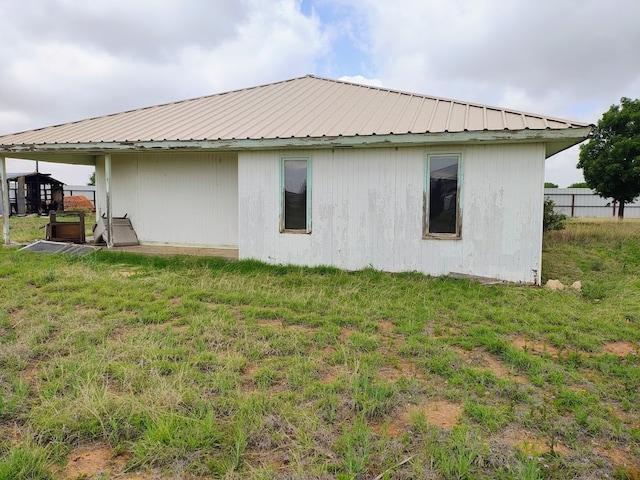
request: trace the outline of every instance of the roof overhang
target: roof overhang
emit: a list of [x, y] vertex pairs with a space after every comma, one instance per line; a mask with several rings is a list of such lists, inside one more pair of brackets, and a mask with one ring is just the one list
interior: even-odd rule
[[305, 137], [254, 139], [157, 140], [110, 142], [94, 142], [0, 145], [0, 155], [13, 158], [85, 165], [94, 165], [96, 156], [112, 153], [132, 153], [166, 151], [226, 151], [327, 148], [374, 148], [466, 144], [544, 143], [547, 158], [563, 150], [580, 143], [588, 137], [593, 126], [584, 126], [565, 129], [484, 131], [443, 132], [439, 133], [409, 133], [405, 134]]

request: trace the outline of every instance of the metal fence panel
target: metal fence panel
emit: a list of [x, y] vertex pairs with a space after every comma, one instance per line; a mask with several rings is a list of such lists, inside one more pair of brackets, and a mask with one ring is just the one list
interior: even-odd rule
[[[545, 198], [552, 199], [555, 205], [554, 211], [564, 214], [570, 217], [608, 217], [617, 216], [619, 205], [610, 198], [602, 198], [589, 188], [544, 188]], [[640, 199], [636, 199], [634, 203], [625, 204], [624, 216], [628, 218], [640, 218]]]

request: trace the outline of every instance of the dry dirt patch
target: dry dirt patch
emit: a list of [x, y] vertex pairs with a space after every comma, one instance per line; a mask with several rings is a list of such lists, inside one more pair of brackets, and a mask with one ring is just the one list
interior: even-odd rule
[[510, 379], [522, 383], [526, 381], [523, 377], [514, 373], [501, 362], [489, 353], [483, 352], [473, 352], [456, 347], [454, 347], [457, 353], [458, 353], [469, 361], [474, 366], [490, 370], [495, 376], [501, 379]]
[[257, 323], [259, 326], [266, 327], [273, 327], [289, 331], [295, 331], [304, 333], [308, 334], [312, 334], [315, 332], [314, 328], [302, 325], [296, 324], [283, 324], [281, 320], [267, 319], [259, 319]]
[[[511, 428], [513, 429], [507, 429], [501, 436], [504, 442], [514, 447], [526, 455], [537, 456], [546, 453], [550, 451], [549, 443], [543, 439], [537, 437], [532, 433], [525, 429]], [[563, 445], [554, 445], [554, 451], [562, 455], [569, 453], [569, 449]]]
[[408, 423], [401, 418], [395, 417], [389, 421], [384, 423], [371, 425], [371, 427], [375, 434], [381, 437], [385, 435], [391, 438], [398, 438], [408, 430]]
[[395, 325], [391, 321], [387, 320], [383, 320], [379, 322], [379, 324], [380, 330], [385, 334], [390, 335], [394, 335], [393, 330], [395, 329]]
[[348, 375], [348, 371], [346, 365], [337, 365], [335, 366], [329, 366], [322, 372], [320, 381], [325, 384], [332, 383], [338, 379], [342, 376]]
[[96, 315], [94, 316], [100, 315], [101, 311], [95, 308], [86, 306], [87, 305], [74, 305], [74, 312], [81, 315], [87, 316]]
[[190, 327], [191, 326], [187, 323], [182, 323], [178, 322], [171, 323], [169, 326], [174, 333], [183, 333], [189, 331]]
[[9, 308], [6, 312], [8, 315], [12, 325], [12, 328], [16, 328], [16, 326], [23, 322], [22, 316], [23, 310], [22, 308], [18, 307], [14, 308]]
[[393, 383], [397, 381], [402, 377], [412, 376], [407, 372], [403, 372], [401, 368], [387, 367], [382, 367], [376, 372], [379, 378], [385, 382], [389, 382]]
[[432, 337], [437, 339], [453, 337], [459, 335], [462, 331], [461, 329], [456, 327], [450, 326], [440, 326], [436, 328], [432, 326], [425, 329], [425, 333], [429, 334]]
[[496, 377], [503, 379], [510, 377], [511, 375], [510, 371], [499, 361], [488, 354], [481, 354], [480, 356], [483, 364], [490, 370], [494, 373]]
[[12, 445], [16, 445], [22, 440], [23, 436], [23, 432], [19, 426], [15, 423], [12, 425], [5, 425], [4, 427], [0, 427], [0, 438], [3, 438], [9, 441]]
[[358, 332], [358, 330], [354, 328], [348, 327], [342, 327], [338, 338], [342, 341], [348, 340], [349, 337], [353, 334]]
[[36, 362], [32, 362], [29, 367], [25, 369], [18, 372], [18, 377], [23, 381], [29, 384], [30, 388], [36, 388], [36, 384], [38, 381], [38, 375], [40, 374], [41, 370], [40, 366]]
[[245, 459], [253, 468], [262, 468], [267, 467], [281, 471], [285, 470], [290, 461], [287, 452], [277, 451], [261, 452], [257, 452], [253, 451], [247, 452]]
[[392, 366], [381, 367], [377, 372], [378, 377], [385, 382], [397, 382], [401, 377], [410, 378], [415, 378], [424, 379], [424, 376], [418, 367], [405, 358], [401, 357], [390, 359], [390, 361]]
[[423, 415], [429, 424], [439, 428], [445, 428], [449, 429], [458, 424], [458, 421], [464, 409], [461, 405], [443, 400], [433, 400], [429, 399], [419, 405], [408, 404], [404, 409], [384, 423], [371, 426], [378, 436], [385, 433], [392, 438], [396, 438], [409, 430], [413, 419], [417, 416]]
[[[112, 342], [120, 343], [126, 340], [128, 336], [134, 333], [135, 329], [132, 327], [118, 327], [112, 330], [108, 336], [109, 340], [114, 341]], [[135, 315], [130, 315], [131, 317], [135, 317]], [[127, 313], [123, 312], [121, 313]]]
[[[613, 404], [609, 403], [608, 407], [613, 415], [617, 418], [624, 423], [630, 424], [634, 421], [633, 417], [631, 413], [624, 410], [618, 405]], [[638, 422], [637, 427], [640, 428], [640, 422]]]
[[74, 450], [69, 454], [67, 464], [62, 473], [62, 477], [69, 480], [103, 478], [116, 478], [122, 480], [151, 480], [159, 477], [150, 473], [128, 473], [124, 472], [125, 465], [129, 458], [125, 455], [118, 455], [114, 456], [112, 450], [108, 447], [104, 445], [94, 445], [81, 447]]
[[634, 458], [628, 448], [625, 451], [615, 448], [609, 449], [596, 449], [599, 453], [609, 458], [614, 465], [624, 467], [628, 479], [633, 480], [640, 480], [640, 460]]
[[481, 356], [482, 361], [486, 367], [492, 371], [498, 378], [503, 379], [510, 379], [516, 382], [521, 383], [526, 383], [526, 379], [522, 376], [515, 373], [511, 370], [507, 368], [504, 364], [491, 355], [487, 353], [482, 353]]
[[458, 424], [458, 420], [463, 411], [463, 407], [461, 405], [444, 400], [440, 400], [427, 403], [418, 407], [418, 411], [423, 411], [428, 422], [438, 427], [445, 428], [450, 428]]
[[621, 357], [625, 357], [630, 354], [631, 355], [636, 355], [640, 354], [640, 348], [637, 346], [635, 346], [628, 342], [621, 341], [619, 342], [609, 342], [604, 345], [603, 350], [608, 353]]
[[103, 445], [92, 445], [94, 446], [83, 447], [72, 451], [69, 455], [67, 464], [63, 472], [63, 477], [67, 479], [92, 478], [99, 475], [104, 475], [109, 476], [118, 475], [118, 478], [137, 479], [151, 478], [150, 477], [138, 476], [121, 476], [125, 464], [127, 460], [127, 456], [113, 456], [111, 449]]
[[262, 366], [263, 365], [257, 364], [248, 364], [243, 370], [244, 376], [248, 378], [252, 378], [255, 376]]

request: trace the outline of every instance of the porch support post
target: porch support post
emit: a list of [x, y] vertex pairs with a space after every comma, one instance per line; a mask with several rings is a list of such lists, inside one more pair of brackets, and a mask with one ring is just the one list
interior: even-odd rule
[[4, 245], [10, 245], [10, 228], [9, 224], [10, 210], [8, 183], [7, 178], [5, 157], [0, 155], [0, 177], [1, 183], [0, 187], [2, 192], [2, 207], [3, 223]]
[[106, 203], [107, 225], [107, 248], [109, 249], [113, 248], [113, 224], [112, 220], [113, 216], [112, 208], [111, 187], [111, 154], [105, 154], [105, 181]]

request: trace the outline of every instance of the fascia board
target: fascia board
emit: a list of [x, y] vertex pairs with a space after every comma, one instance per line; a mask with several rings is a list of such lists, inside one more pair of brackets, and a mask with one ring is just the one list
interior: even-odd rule
[[14, 145], [0, 145], [0, 153], [8, 157], [21, 158], [30, 158], [60, 154], [67, 156], [84, 155], [100, 155], [106, 153], [146, 152], [163, 151], [208, 151], [270, 150], [293, 148], [299, 149], [312, 148], [362, 148], [408, 146], [421, 146], [441, 144], [526, 143], [558, 143], [569, 146], [579, 143], [588, 137], [592, 126], [562, 129], [502, 131], [477, 131], [359, 136], [253, 139], [181, 140], [108, 142], [92, 142]]

